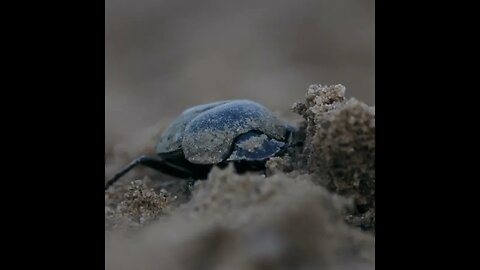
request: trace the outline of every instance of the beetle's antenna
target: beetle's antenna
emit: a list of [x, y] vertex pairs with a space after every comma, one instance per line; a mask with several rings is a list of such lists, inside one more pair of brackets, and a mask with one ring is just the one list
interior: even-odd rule
[[140, 165], [163, 172], [163, 173], [176, 176], [182, 178], [189, 178], [193, 176], [192, 172], [182, 167], [177, 166], [159, 157], [141, 156], [133, 161], [127, 166], [116, 174], [115, 173], [114, 177], [107, 181], [105, 185], [105, 191], [116, 182], [123, 176], [136, 167]]

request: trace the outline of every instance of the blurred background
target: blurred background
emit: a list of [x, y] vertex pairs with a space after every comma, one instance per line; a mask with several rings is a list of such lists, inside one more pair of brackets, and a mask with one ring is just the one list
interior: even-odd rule
[[375, 37], [374, 0], [234, 0], [105, 0], [105, 140], [107, 155], [117, 142], [131, 139], [138, 131], [152, 126], [162, 120], [172, 119], [189, 106], [224, 99], [244, 98], [258, 101], [274, 111], [288, 114], [288, 110], [294, 102], [302, 99], [309, 84], [344, 84], [347, 89], [347, 95], [363, 101], [370, 105], [375, 105]]

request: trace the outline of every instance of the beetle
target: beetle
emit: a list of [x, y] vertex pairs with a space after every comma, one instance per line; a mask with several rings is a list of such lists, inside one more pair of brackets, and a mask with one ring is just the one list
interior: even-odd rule
[[225, 100], [195, 106], [185, 110], [175, 119], [159, 138], [155, 148], [155, 156], [142, 156], [136, 159], [106, 182], [105, 190], [134, 168], [140, 165], [151, 168], [166, 174], [181, 178], [194, 180], [203, 180], [207, 178], [210, 171], [213, 166], [223, 167], [233, 162], [237, 172], [265, 170], [265, 163], [269, 158], [281, 155], [292, 143], [295, 131], [294, 127], [280, 120], [269, 110], [259, 103], [249, 100]]

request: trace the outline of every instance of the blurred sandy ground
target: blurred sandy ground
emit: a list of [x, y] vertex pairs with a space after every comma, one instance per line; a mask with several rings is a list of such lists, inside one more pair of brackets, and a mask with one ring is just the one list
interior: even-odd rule
[[105, 133], [106, 153], [110, 152], [115, 143], [131, 139], [141, 130], [152, 126], [163, 119], [165, 123], [189, 106], [221, 99], [245, 98], [259, 101], [274, 111], [286, 113], [293, 102], [303, 98], [306, 89], [311, 83], [332, 84], [340, 83], [346, 85], [348, 96], [352, 96], [374, 106], [375, 72], [374, 0], [268, 0], [264, 1], [254, 0], [231, 1], [227, 0], [106, 0], [105, 43]]

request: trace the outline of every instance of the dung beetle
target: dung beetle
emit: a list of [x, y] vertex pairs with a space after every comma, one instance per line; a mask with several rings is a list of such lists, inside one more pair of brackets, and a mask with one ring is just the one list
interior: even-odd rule
[[166, 174], [185, 179], [200, 180], [206, 179], [212, 167], [216, 165], [222, 167], [232, 162], [238, 173], [265, 169], [265, 162], [271, 157], [281, 155], [292, 144], [295, 128], [281, 121], [269, 110], [258, 103], [248, 100], [226, 100], [195, 106], [184, 111], [170, 125], [160, 137], [155, 149], [155, 156], [142, 156], [136, 159], [106, 182], [105, 189], [107, 189], [121, 177], [137, 166], [140, 165], [151, 168]]

